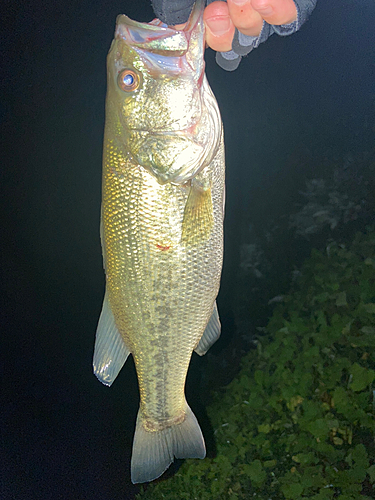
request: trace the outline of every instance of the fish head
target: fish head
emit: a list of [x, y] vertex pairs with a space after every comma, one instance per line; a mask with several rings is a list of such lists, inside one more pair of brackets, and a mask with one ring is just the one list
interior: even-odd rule
[[205, 0], [197, 0], [189, 19], [184, 29], [174, 29], [157, 20], [147, 23], [136, 22], [123, 15], [118, 16], [115, 35], [107, 60], [108, 83], [107, 98], [107, 119], [114, 135], [116, 144], [130, 164], [139, 165], [149, 171], [162, 184], [169, 182], [181, 184], [191, 179], [211, 161], [217, 150], [221, 134], [221, 119], [215, 99], [205, 78], [204, 50], [205, 46], [203, 16]]

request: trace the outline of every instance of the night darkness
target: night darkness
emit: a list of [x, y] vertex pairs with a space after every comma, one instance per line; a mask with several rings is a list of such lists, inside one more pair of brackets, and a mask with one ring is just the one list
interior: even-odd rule
[[[1, 500], [65, 499], [100, 500], [132, 499], [138, 489], [130, 483], [129, 463], [138, 402], [137, 382], [133, 362], [129, 360], [111, 389], [102, 386], [93, 375], [91, 367], [95, 332], [104, 294], [104, 280], [99, 233], [101, 194], [101, 163], [106, 83], [105, 60], [114, 32], [116, 16], [121, 12], [138, 21], [150, 21], [154, 16], [148, 0], [46, 2], [5, 0], [1, 6], [4, 25], [1, 37], [2, 97], [0, 105], [2, 160], [0, 175], [2, 192], [1, 327], [1, 450]], [[281, 214], [290, 214], [306, 179], [322, 177], [328, 169], [326, 159], [374, 149], [375, 119], [375, 3], [371, 0], [320, 0], [310, 19], [297, 34], [284, 38], [273, 36], [241, 62], [239, 69], [229, 74], [216, 65], [212, 50], [206, 50], [207, 75], [220, 107], [225, 131], [227, 179], [224, 270], [218, 304], [223, 326], [222, 337], [211, 355], [215, 362], [195, 356], [188, 384], [188, 400], [201, 423], [210, 448], [209, 421], [205, 425], [203, 370], [213, 365], [222, 384], [229, 381], [219, 372], [224, 360], [241, 342], [236, 333], [236, 289], [240, 258], [240, 244], [249, 242], [249, 226], [255, 234]], [[280, 266], [300, 263], [306, 252], [306, 243], [291, 245], [287, 238], [279, 249]], [[267, 320], [267, 312], [259, 303], [255, 312], [249, 304], [248, 314], [259, 327]], [[269, 295], [258, 303], [286, 290], [284, 276], [269, 283]]]

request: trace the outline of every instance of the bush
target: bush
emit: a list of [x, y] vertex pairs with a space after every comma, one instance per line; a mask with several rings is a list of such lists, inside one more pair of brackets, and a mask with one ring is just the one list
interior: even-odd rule
[[201, 460], [187, 460], [174, 477], [148, 486], [138, 495], [138, 499], [200, 500], [211, 499], [233, 500], [254, 498], [265, 500], [310, 498], [316, 500], [324, 500], [338, 497], [342, 500], [374, 498], [375, 488], [375, 449], [374, 445], [375, 377], [375, 232], [368, 231], [366, 235], [358, 234], [350, 248], [332, 243], [325, 253], [313, 251], [291, 293], [277, 306], [269, 323], [256, 343], [256, 348], [244, 357], [239, 375], [224, 389], [213, 396], [213, 401], [207, 409], [216, 436], [217, 457]]

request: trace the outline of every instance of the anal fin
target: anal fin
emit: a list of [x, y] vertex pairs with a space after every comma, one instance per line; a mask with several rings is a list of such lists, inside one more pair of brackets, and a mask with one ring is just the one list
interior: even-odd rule
[[116, 378], [130, 353], [115, 323], [115, 320], [108, 301], [107, 291], [104, 298], [102, 310], [97, 328], [93, 361], [93, 370], [98, 379], [104, 384], [110, 386]]
[[221, 329], [221, 325], [218, 313], [217, 305], [215, 300], [213, 311], [209, 321], [203, 334], [196, 348], [195, 347], [195, 352], [201, 356], [203, 356], [216, 341], [220, 337]]

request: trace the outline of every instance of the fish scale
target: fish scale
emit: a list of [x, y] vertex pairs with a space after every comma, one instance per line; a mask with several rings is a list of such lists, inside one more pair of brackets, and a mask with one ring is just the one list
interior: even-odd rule
[[[224, 173], [225, 166], [222, 126], [217, 104], [203, 72], [204, 32], [202, 15], [204, 7], [204, 0], [197, 0], [186, 29], [180, 31], [160, 25], [137, 23], [124, 16], [118, 18], [115, 38], [107, 59], [108, 77], [103, 163], [102, 240], [104, 266], [106, 274], [106, 293], [97, 331], [93, 365], [95, 374], [105, 385], [111, 385], [130, 353], [134, 357], [140, 392], [140, 403], [133, 446], [132, 465], [132, 482], [151, 481], [162, 474], [175, 458], [203, 458], [205, 454], [204, 440], [197, 420], [187, 404], [184, 391], [187, 372], [193, 350], [202, 356], [221, 333], [215, 300], [219, 289], [223, 248]], [[162, 57], [157, 57], [159, 38]], [[171, 40], [171, 53], [168, 55], [168, 40]], [[119, 80], [124, 71], [125, 79]]]

